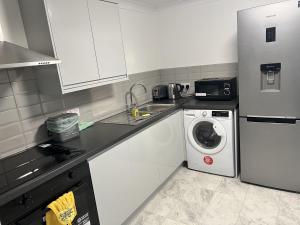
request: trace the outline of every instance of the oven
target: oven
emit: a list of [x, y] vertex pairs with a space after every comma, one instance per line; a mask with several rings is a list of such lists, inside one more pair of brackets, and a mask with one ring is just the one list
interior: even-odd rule
[[73, 191], [76, 203], [77, 215], [71, 225], [100, 225], [98, 217], [90, 173], [88, 163], [85, 162], [71, 169], [30, 191], [17, 197], [13, 200], [5, 204], [0, 206], [0, 225], [42, 225], [46, 224], [45, 219], [45, 215], [47, 211], [47, 205], [67, 192]]

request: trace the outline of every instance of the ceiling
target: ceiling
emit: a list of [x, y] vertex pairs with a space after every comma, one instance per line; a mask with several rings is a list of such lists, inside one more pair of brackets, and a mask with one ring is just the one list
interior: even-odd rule
[[165, 5], [176, 4], [179, 2], [183, 0], [139, 0], [139, 1], [152, 6], [157, 8], [167, 6]]
[[135, 2], [138, 2], [149, 6], [155, 8], [160, 8], [168, 6], [173, 5], [184, 3], [190, 2], [193, 1], [207, 1], [205, 0], [135, 0]]

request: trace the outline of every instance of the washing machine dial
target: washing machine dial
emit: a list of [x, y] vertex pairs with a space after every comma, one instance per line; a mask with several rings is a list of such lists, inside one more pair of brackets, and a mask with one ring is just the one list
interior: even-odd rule
[[203, 111], [202, 114], [203, 117], [206, 117], [207, 116], [207, 112], [205, 111]]

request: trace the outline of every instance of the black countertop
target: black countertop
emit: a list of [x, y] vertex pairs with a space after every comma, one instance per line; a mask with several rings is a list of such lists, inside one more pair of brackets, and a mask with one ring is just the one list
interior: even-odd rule
[[[9, 184], [6, 191], [0, 194], [0, 206], [14, 199], [15, 198], [62, 173], [68, 170], [82, 162], [98, 154], [102, 154], [110, 149], [115, 145], [134, 135], [145, 128], [181, 109], [201, 109], [224, 110], [232, 110], [238, 107], [238, 101], [201, 102], [191, 97], [183, 98], [176, 100], [167, 100], [155, 101], [155, 103], [166, 104], [174, 103], [176, 105], [168, 110], [135, 126], [127, 125], [109, 124], [101, 123], [101, 121], [96, 123], [91, 127], [81, 132], [80, 137], [62, 144], [64, 146], [82, 150], [82, 153], [60, 163], [56, 162], [54, 166], [51, 167], [47, 170], [41, 171], [34, 176], [34, 175], [22, 183], [10, 189]], [[41, 150], [35, 147], [17, 155], [0, 160], [0, 174], [1, 182], [5, 180], [4, 165], [13, 160], [17, 161], [21, 158], [30, 158], [30, 168], [33, 172], [38, 161], [31, 158], [41, 159], [46, 158], [41, 154], [35, 154]]]

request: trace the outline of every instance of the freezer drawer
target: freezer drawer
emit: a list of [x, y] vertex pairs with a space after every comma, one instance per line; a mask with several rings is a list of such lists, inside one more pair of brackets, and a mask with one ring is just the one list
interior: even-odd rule
[[263, 121], [262, 119], [249, 121], [245, 118], [240, 118], [240, 146], [241, 168], [241, 179], [242, 181], [275, 188], [300, 192], [300, 120], [292, 121], [277, 121], [267, 120]]

